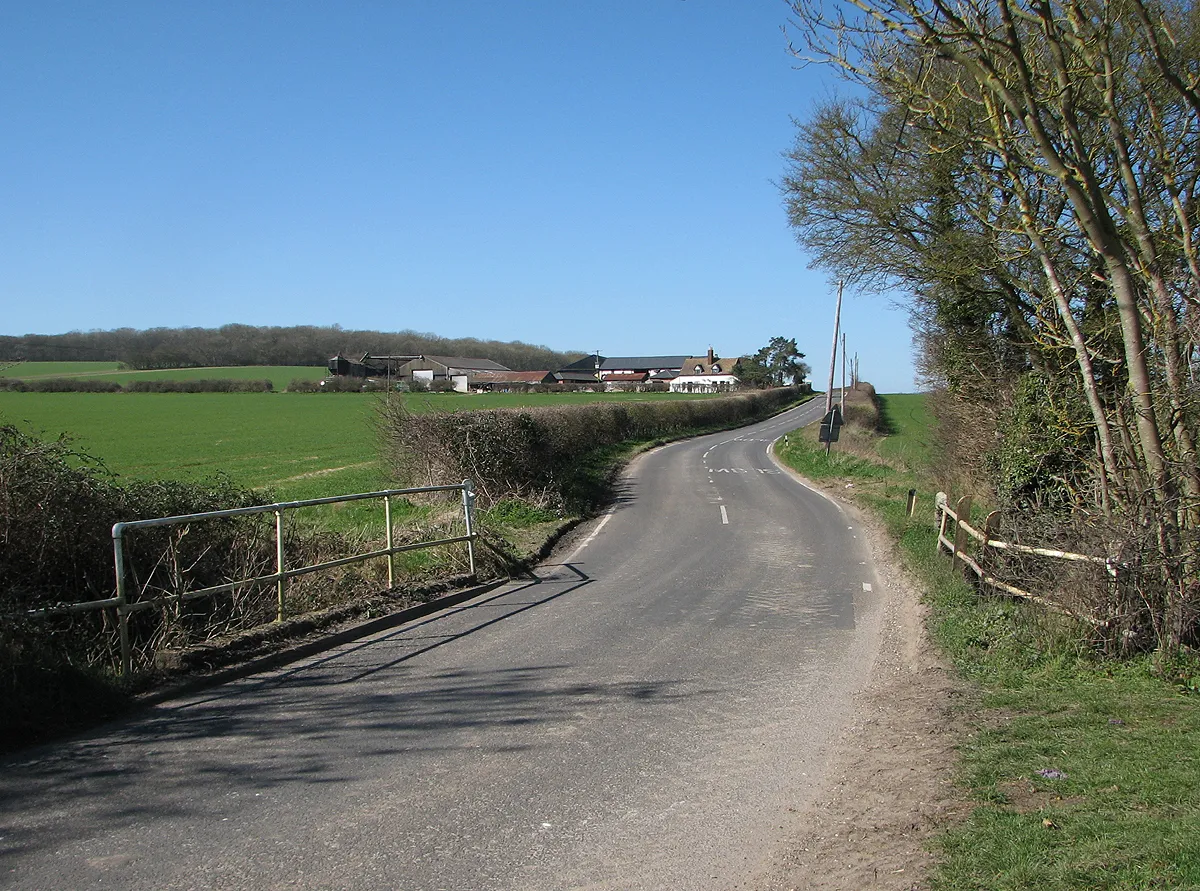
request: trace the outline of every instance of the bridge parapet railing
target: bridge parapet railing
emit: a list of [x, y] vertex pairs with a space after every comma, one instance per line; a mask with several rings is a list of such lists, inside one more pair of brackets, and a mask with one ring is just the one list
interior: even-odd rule
[[[470, 576], [475, 576], [475, 544], [477, 539], [474, 488], [471, 479], [458, 484], [386, 490], [121, 522], [114, 524], [111, 531], [114, 557], [115, 593], [111, 597], [83, 602], [65, 603], [26, 612], [26, 617], [37, 618], [109, 610], [114, 611], [119, 639], [121, 673], [127, 676], [132, 672], [132, 649], [129, 630], [129, 617], [140, 611], [217, 595], [253, 586], [274, 584], [276, 589], [275, 620], [281, 622], [288, 612], [288, 582], [297, 577], [369, 560], [386, 559], [388, 589], [395, 586], [395, 557], [402, 552], [460, 544], [466, 545]], [[172, 581], [168, 591], [157, 596], [133, 596], [125, 538], [138, 530], [165, 527], [187, 527], [191, 524], [272, 513], [274, 520], [274, 572], [256, 574], [194, 589], [188, 587], [186, 569], [167, 574]], [[285, 516], [291, 511], [325, 505], [334, 505], [380, 499], [384, 508], [384, 547], [299, 566], [288, 566], [285, 545]], [[460, 492], [464, 534], [423, 541], [396, 543], [392, 515], [392, 500], [420, 494]]]

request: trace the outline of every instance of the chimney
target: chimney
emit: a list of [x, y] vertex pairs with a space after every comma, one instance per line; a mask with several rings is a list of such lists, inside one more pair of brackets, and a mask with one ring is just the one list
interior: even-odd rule
[[710, 366], [714, 363], [715, 360], [713, 348], [710, 346], [707, 353], [707, 361]]

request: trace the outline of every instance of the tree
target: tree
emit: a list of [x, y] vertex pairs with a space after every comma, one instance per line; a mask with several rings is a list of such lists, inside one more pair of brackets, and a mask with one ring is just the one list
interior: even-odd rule
[[761, 388], [802, 384], [810, 371], [809, 366], [801, 361], [804, 357], [804, 353], [799, 352], [795, 338], [788, 339], [778, 336], [771, 338], [770, 342], [759, 350], [753, 357], [741, 360], [738, 366], [739, 379], [748, 385]]

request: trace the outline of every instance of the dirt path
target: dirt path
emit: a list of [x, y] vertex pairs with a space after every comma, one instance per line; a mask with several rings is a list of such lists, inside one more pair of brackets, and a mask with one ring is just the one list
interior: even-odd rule
[[276, 485], [282, 483], [292, 482], [329, 475], [347, 470], [358, 469], [374, 465], [376, 461], [367, 461], [353, 464], [321, 469], [307, 472], [270, 482], [266, 485]]
[[801, 828], [787, 852], [752, 884], [758, 891], [896, 889], [924, 888], [933, 859], [928, 847], [937, 831], [966, 810], [953, 784], [956, 745], [963, 735], [957, 711], [966, 689], [928, 640], [919, 590], [902, 569], [888, 537], [861, 511], [846, 505], [869, 533], [872, 552], [887, 594], [883, 638], [869, 686], [857, 697], [855, 716], [838, 747], [834, 768], [818, 803], [803, 810]]

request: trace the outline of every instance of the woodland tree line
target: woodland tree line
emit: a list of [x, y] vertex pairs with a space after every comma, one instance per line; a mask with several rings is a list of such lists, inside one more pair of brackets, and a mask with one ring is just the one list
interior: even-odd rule
[[336, 353], [356, 359], [367, 353], [375, 355], [443, 355], [490, 359], [514, 370], [554, 370], [582, 357], [583, 352], [560, 352], [521, 342], [484, 341], [470, 338], [450, 339], [411, 331], [391, 332], [346, 330], [338, 326], [259, 327], [232, 323], [218, 328], [165, 328], [75, 332], [57, 335], [0, 336], [0, 361], [115, 361], [136, 369], [266, 365], [324, 366]]
[[828, 100], [802, 123], [782, 186], [796, 233], [825, 269], [858, 285], [909, 292], [921, 368], [934, 390], [945, 467], [960, 492], [988, 493], [1005, 510], [1010, 528], [1117, 556], [1119, 584], [1109, 585], [1104, 628], [1110, 645], [1176, 648], [1196, 643], [1200, 626], [1200, 491], [1198, 369], [1200, 270], [1196, 247], [1200, 166], [1200, 14], [1190, 1], [1116, 0], [794, 0], [794, 52], [809, 62], [834, 66], [854, 85], [853, 97]]

